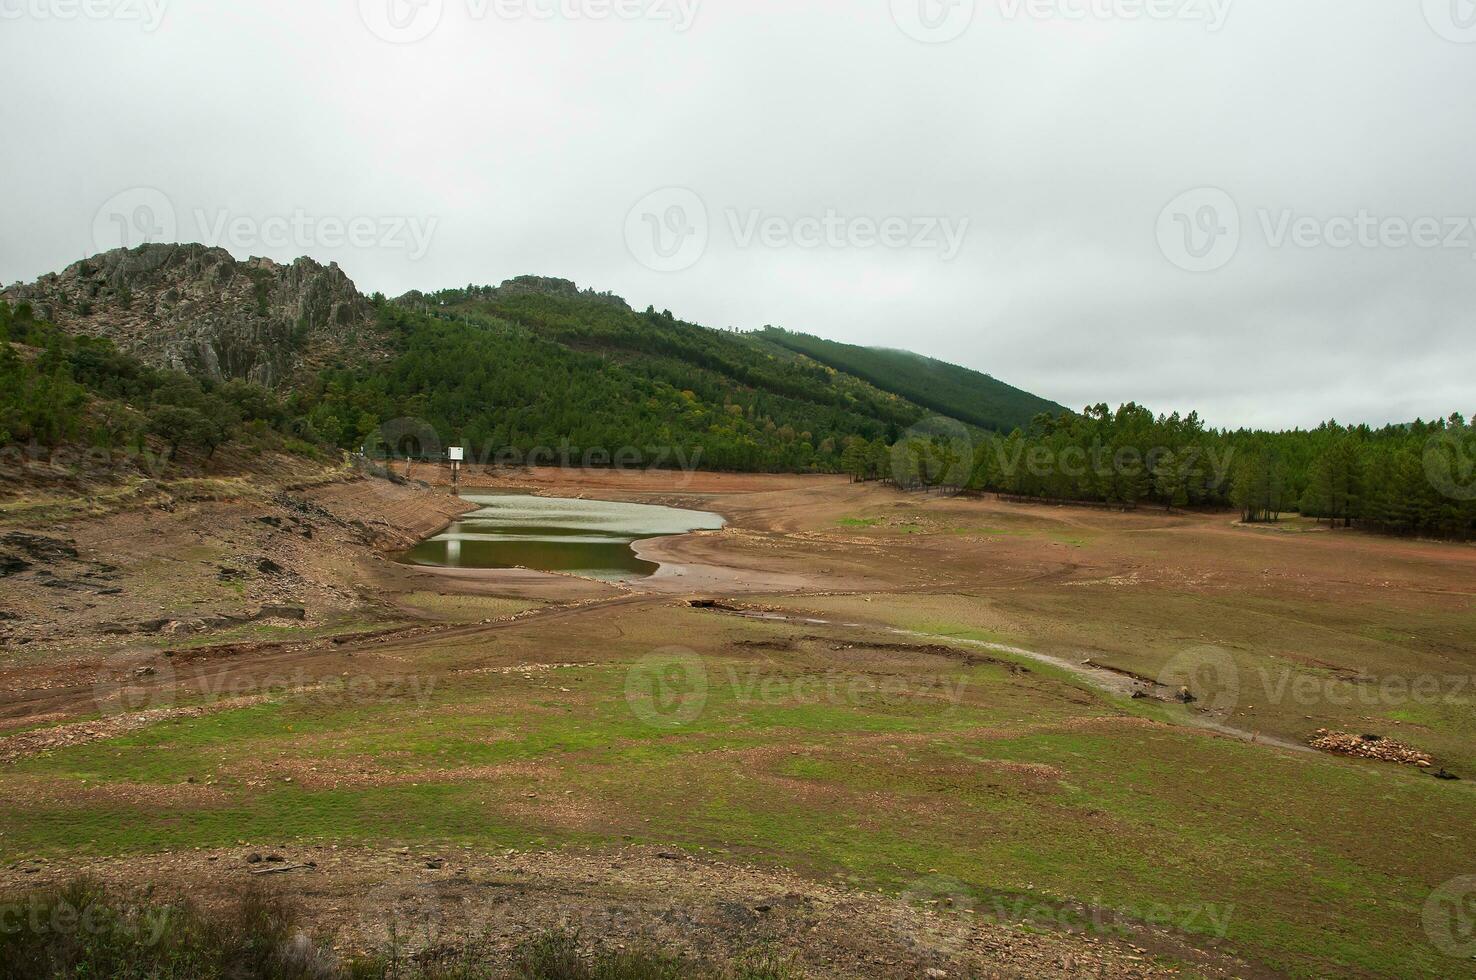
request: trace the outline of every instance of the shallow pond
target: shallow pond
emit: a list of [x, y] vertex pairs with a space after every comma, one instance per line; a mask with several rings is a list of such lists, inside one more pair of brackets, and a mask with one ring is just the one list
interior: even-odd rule
[[715, 514], [654, 505], [516, 495], [463, 495], [464, 500], [480, 506], [402, 556], [413, 564], [462, 568], [528, 568], [609, 580], [637, 578], [654, 573], [659, 565], [637, 558], [631, 544], [638, 540], [724, 526], [724, 519]]

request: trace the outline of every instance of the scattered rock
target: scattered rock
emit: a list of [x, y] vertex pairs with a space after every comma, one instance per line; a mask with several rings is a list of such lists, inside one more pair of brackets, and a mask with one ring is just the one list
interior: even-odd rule
[[8, 577], [27, 570], [32, 567], [31, 563], [14, 555], [0, 554], [0, 578]]
[[297, 620], [306, 620], [306, 611], [303, 607], [280, 605], [265, 606], [256, 614], [255, 619], [264, 619], [271, 618]]
[[1358, 735], [1319, 729], [1309, 744], [1312, 748], [1330, 753], [1424, 767], [1433, 765], [1433, 757], [1426, 753], [1388, 738], [1376, 735]]
[[51, 563], [61, 561], [74, 561], [78, 559], [78, 552], [73, 542], [16, 531], [8, 533], [0, 538], [0, 543], [20, 551], [34, 561], [44, 563]]
[[253, 852], [246, 857], [245, 862], [248, 864], [257, 864], [262, 862], [263, 860], [262, 856], [258, 853]]

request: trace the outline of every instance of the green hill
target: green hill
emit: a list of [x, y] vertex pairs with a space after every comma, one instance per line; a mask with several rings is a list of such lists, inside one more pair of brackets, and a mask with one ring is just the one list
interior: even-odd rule
[[[796, 347], [823, 342], [777, 332], [747, 333], [710, 329], [653, 309], [637, 312], [618, 296], [578, 288], [567, 280], [536, 277], [390, 299], [363, 297], [341, 271], [302, 260], [289, 267], [193, 245], [157, 245], [106, 253], [4, 294], [17, 311], [4, 370], [25, 397], [0, 399], [0, 435], [55, 443], [78, 439], [117, 441], [99, 428], [113, 414], [130, 420], [128, 439], [169, 430], [172, 442], [209, 452], [254, 422], [302, 445], [365, 446], [389, 430], [434, 431], [441, 445], [464, 445], [474, 460], [612, 461], [617, 452], [622, 465], [689, 465], [728, 470], [841, 470], [846, 452], [864, 441], [872, 459], [910, 427], [938, 412], [981, 426], [1024, 425], [1043, 402], [961, 368], [926, 401], [904, 390], [923, 391], [916, 377], [885, 369], [859, 375]], [[139, 392], [103, 385], [89, 364], [101, 355], [150, 373]], [[224, 391], [250, 404], [230, 413], [210, 409]], [[1021, 402], [1012, 413], [994, 404], [1003, 391]], [[60, 345], [62, 352], [38, 358], [35, 350]], [[970, 380], [989, 389], [969, 398]]]
[[1026, 427], [1040, 413], [1058, 414], [1065, 410], [1062, 406], [999, 381], [986, 374], [905, 351], [850, 345], [771, 327], [757, 335], [898, 395], [934, 412], [987, 429], [1004, 432]]
[[837, 469], [847, 439], [890, 440], [930, 413], [902, 397], [750, 336], [706, 328], [655, 311], [635, 312], [616, 296], [580, 291], [564, 281], [523, 279], [495, 287], [471, 287], [427, 295], [414, 292], [380, 308], [381, 325], [395, 352], [389, 361], [329, 371], [295, 397], [318, 433], [342, 445], [354, 445], [379, 418], [420, 417], [482, 457], [484, 448], [522, 452], [567, 445], [574, 459], [589, 450], [628, 448], [647, 461], [665, 448], [700, 449], [702, 467], [725, 469]]

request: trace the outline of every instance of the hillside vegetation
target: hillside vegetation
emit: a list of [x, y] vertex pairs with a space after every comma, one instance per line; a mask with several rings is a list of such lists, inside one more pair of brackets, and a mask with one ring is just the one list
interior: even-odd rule
[[[388, 300], [363, 298], [333, 270], [303, 262], [280, 268], [189, 248], [163, 257], [114, 252], [8, 293], [37, 299], [0, 307], [0, 329], [9, 342], [0, 353], [0, 442], [13, 447], [87, 446], [110, 452], [155, 448], [170, 461], [181, 449], [206, 460], [229, 441], [311, 454], [328, 447], [420, 454], [462, 444], [472, 462], [838, 473], [923, 487], [963, 487], [1027, 497], [1120, 505], [1238, 507], [1249, 521], [1291, 512], [1382, 530], [1464, 538], [1476, 534], [1476, 440], [1462, 415], [1377, 429], [1328, 423], [1310, 431], [1264, 432], [1209, 429], [1194, 415], [1156, 416], [1138, 404], [1071, 411], [974, 371], [907, 353], [856, 347], [773, 328], [749, 334], [711, 329], [562, 280], [532, 277]], [[195, 274], [228, 284], [280, 275], [263, 309], [329, 309], [304, 320], [344, 318], [353, 344], [313, 341], [322, 324], [297, 334], [299, 347], [275, 374], [258, 369], [278, 355], [249, 347], [241, 330], [219, 328], [220, 299]], [[193, 361], [153, 342], [149, 329], [195, 340]], [[292, 377], [272, 390], [247, 378]]]
[[849, 345], [769, 326], [759, 333], [762, 338], [854, 376], [880, 386], [934, 412], [989, 430], [1004, 432], [1026, 427], [1040, 413], [1057, 414], [1066, 410], [1062, 406], [1004, 383], [986, 374], [906, 351]]

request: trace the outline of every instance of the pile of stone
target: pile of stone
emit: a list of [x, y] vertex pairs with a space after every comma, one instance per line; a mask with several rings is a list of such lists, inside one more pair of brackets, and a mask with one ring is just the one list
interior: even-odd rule
[[1315, 749], [1332, 753], [1379, 760], [1427, 768], [1433, 764], [1433, 756], [1393, 740], [1376, 735], [1359, 735], [1319, 729], [1310, 744]]

